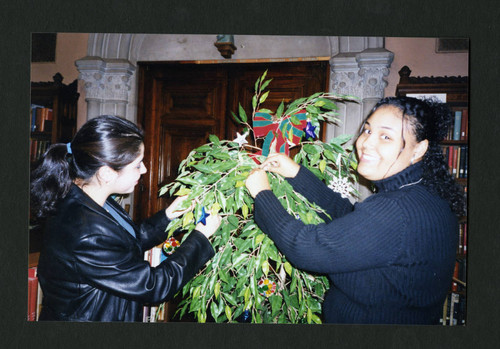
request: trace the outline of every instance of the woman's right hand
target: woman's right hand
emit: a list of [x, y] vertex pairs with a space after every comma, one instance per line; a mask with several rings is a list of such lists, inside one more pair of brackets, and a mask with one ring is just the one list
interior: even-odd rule
[[216, 214], [209, 214], [205, 219], [206, 224], [201, 223], [201, 222], [196, 225], [195, 230], [196, 230], [202, 233], [207, 239], [215, 233], [219, 227], [221, 223], [221, 219], [220, 215]]
[[289, 157], [283, 154], [279, 153], [275, 153], [268, 156], [266, 160], [262, 163], [261, 167], [263, 170], [279, 174], [286, 178], [292, 178], [296, 176], [300, 169], [300, 165], [299, 165], [293, 160]]

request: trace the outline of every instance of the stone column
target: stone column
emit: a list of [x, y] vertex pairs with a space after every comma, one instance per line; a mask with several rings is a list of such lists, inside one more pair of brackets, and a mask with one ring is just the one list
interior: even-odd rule
[[[363, 121], [378, 100], [384, 97], [384, 89], [388, 83], [383, 79], [389, 74], [389, 68], [393, 58], [393, 53], [386, 50], [382, 47], [372, 47], [376, 46], [383, 46], [383, 40], [364, 38], [339, 38], [340, 53], [333, 56], [330, 61], [331, 72], [330, 77], [330, 92], [356, 97], [356, 102], [339, 103], [340, 123], [337, 127], [327, 126], [327, 140], [333, 137], [344, 134], [350, 134], [355, 137], [347, 144], [353, 144]], [[361, 185], [359, 189], [363, 199], [372, 193], [365, 185]], [[365, 47], [359, 52], [345, 52], [346, 50], [359, 49]]]
[[127, 118], [127, 106], [129, 102], [131, 87], [131, 81], [136, 68], [127, 59], [113, 59], [91, 56], [87, 56], [75, 62], [78, 70], [80, 72], [79, 79], [84, 81], [86, 99], [88, 107], [87, 112], [87, 119], [88, 119], [104, 114], [111, 114]]

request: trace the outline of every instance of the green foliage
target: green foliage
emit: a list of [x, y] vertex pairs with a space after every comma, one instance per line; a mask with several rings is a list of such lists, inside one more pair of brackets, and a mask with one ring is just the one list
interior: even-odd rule
[[[178, 176], [175, 181], [161, 188], [160, 195], [188, 195], [184, 208], [189, 207], [193, 199], [196, 203], [193, 210], [172, 221], [168, 228], [169, 236], [176, 230], [181, 228], [189, 232], [193, 230], [203, 208], [211, 214], [221, 214], [223, 221], [219, 229], [210, 240], [217, 254], [182, 290], [183, 298], [176, 313], [181, 317], [188, 312], [193, 313], [198, 322], [214, 321], [219, 322], [237, 322], [244, 314], [254, 323], [321, 323], [321, 306], [324, 295], [329, 287], [327, 278], [322, 275], [315, 275], [295, 268], [259, 228], [253, 219], [253, 200], [245, 186], [245, 180], [252, 169], [258, 166], [254, 158], [264, 161], [264, 157], [251, 154], [260, 149], [255, 146], [242, 146], [234, 141], [220, 140], [212, 134], [209, 143], [195, 149], [180, 164]], [[326, 143], [317, 140], [302, 142], [294, 160], [309, 168], [319, 178], [327, 183], [333, 177], [349, 178], [351, 187], [357, 182], [352, 170], [357, 165], [350, 149], [342, 146], [351, 138], [343, 135]], [[290, 214], [308, 224], [317, 224], [323, 221], [318, 214], [323, 211], [294, 190], [290, 184], [280, 176], [269, 173], [268, 177], [273, 191], [283, 206]], [[279, 122], [294, 122], [293, 115], [297, 110], [306, 109], [311, 123], [319, 129], [321, 121], [335, 121], [336, 104], [331, 101], [332, 96], [324, 93], [319, 93], [307, 98], [302, 98], [291, 103], [285, 112], [283, 104], [279, 106], [275, 116]], [[256, 81], [252, 118], [269, 93], [263, 91], [271, 80], [265, 80], [267, 71]], [[252, 131], [247, 115], [240, 105], [238, 115], [233, 113], [234, 119]], [[273, 285], [277, 286], [272, 293]]]

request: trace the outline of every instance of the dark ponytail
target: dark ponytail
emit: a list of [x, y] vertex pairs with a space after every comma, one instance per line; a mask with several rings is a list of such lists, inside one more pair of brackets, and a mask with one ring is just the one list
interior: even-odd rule
[[408, 125], [411, 132], [415, 135], [417, 142], [420, 142], [425, 139], [428, 141], [428, 148], [422, 160], [423, 166], [423, 184], [427, 186], [430, 191], [438, 195], [449, 203], [450, 207], [456, 214], [460, 216], [465, 214], [465, 201], [462, 189], [449, 172], [448, 165], [444, 158], [442, 148], [440, 144], [445, 138], [453, 122], [453, 114], [447, 105], [434, 99], [420, 99], [408, 97], [387, 97], [380, 100], [373, 109], [372, 113], [380, 107], [389, 105], [395, 107], [401, 111], [403, 116], [403, 125]]
[[58, 201], [66, 196], [73, 181], [77, 180], [82, 184], [88, 183], [102, 166], [108, 166], [114, 170], [119, 171], [136, 159], [140, 154], [140, 148], [143, 143], [143, 132], [133, 123], [120, 117], [105, 115], [88, 120], [78, 131], [70, 144], [53, 144], [42, 157], [37, 165], [31, 173], [30, 194], [30, 208], [33, 215], [38, 218], [43, 218], [54, 212]]
[[66, 144], [53, 144], [40, 159], [39, 163], [31, 173], [31, 178], [30, 189], [31, 193], [30, 200], [30, 209], [36, 218], [40, 218], [44, 217], [46, 212], [52, 212], [57, 201], [66, 195], [72, 182], [69, 173], [69, 164], [66, 159], [68, 156]]

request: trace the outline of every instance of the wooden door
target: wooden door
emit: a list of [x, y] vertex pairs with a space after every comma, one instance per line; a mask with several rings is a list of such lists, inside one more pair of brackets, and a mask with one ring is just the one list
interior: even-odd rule
[[142, 178], [135, 194], [134, 218], [139, 220], [148, 217], [169, 204], [171, 200], [165, 197], [158, 197], [158, 192], [161, 187], [175, 179], [180, 162], [188, 155], [191, 150], [207, 142], [209, 134], [215, 134], [221, 139], [234, 139], [237, 131], [241, 133], [241, 127], [234, 122], [231, 116], [231, 111], [237, 113], [239, 102], [250, 114], [255, 81], [267, 69], [268, 77], [273, 79], [268, 88], [270, 92], [264, 107], [275, 111], [283, 99], [286, 103], [298, 98], [308, 96], [314, 93], [327, 90], [328, 72], [328, 62], [324, 61], [314, 62], [290, 62], [239, 64], [226, 63], [222, 64], [139, 63], [139, 84], [138, 121], [145, 131], [145, 164], [149, 171]]
[[193, 149], [207, 142], [209, 134], [214, 134], [222, 138], [224, 133], [227, 81], [227, 71], [216, 66], [200, 65], [195, 69], [190, 65], [161, 65], [151, 64], [140, 67], [140, 74], [139, 81], [140, 85], [138, 119], [145, 132], [145, 155], [144, 162], [148, 171], [141, 179], [140, 184], [136, 193], [134, 216], [140, 219], [146, 218], [169, 204], [171, 200], [166, 197], [159, 197], [158, 192], [161, 187], [174, 179], [177, 175], [178, 165], [189, 153]]

